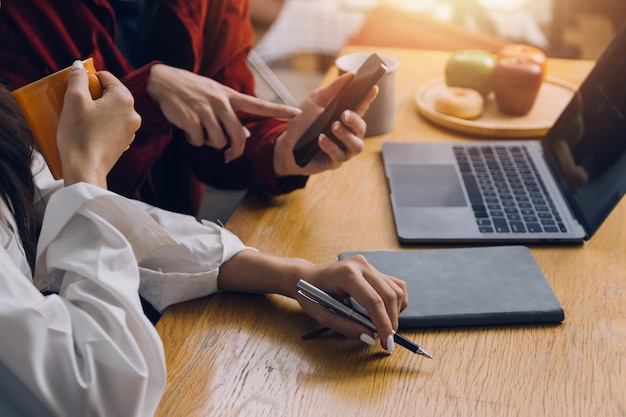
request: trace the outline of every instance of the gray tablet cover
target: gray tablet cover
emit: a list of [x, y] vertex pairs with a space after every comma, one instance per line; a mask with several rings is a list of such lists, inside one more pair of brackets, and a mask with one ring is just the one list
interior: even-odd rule
[[361, 254], [380, 271], [404, 280], [408, 285], [409, 305], [399, 316], [400, 328], [414, 328], [517, 324], [557, 323], [564, 320], [564, 311], [528, 248], [524, 246], [497, 246], [464, 248], [386, 251], [346, 252], [339, 254], [340, 259]]

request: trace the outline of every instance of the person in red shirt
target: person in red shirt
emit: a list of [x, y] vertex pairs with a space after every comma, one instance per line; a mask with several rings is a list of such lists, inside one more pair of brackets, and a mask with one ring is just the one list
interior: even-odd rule
[[303, 169], [296, 165], [291, 152], [297, 138], [350, 77], [340, 77], [329, 86], [313, 91], [298, 109], [266, 102], [254, 97], [254, 80], [245, 60], [253, 42], [253, 33], [247, 0], [21, 0], [2, 3], [0, 10], [0, 78], [16, 88], [63, 68], [75, 60], [92, 56], [97, 69], [110, 71], [128, 87], [135, 99], [135, 108], [142, 118], [142, 124], [131, 147], [122, 156], [108, 176], [109, 189], [125, 196], [142, 200], [162, 208], [195, 215], [200, 205], [205, 183], [221, 188], [245, 189], [268, 195], [277, 195], [304, 187], [309, 175], [337, 167], [362, 150], [365, 124], [361, 117], [377, 93], [374, 87], [355, 112], [345, 112], [334, 133], [344, 143], [345, 151], [323, 135], [320, 139], [321, 153]]

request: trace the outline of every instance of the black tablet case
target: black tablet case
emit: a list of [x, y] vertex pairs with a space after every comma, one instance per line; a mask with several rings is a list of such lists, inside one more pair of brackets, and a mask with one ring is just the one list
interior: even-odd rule
[[399, 328], [419, 328], [519, 324], [557, 323], [564, 320], [564, 311], [548, 282], [526, 246], [496, 246], [492, 247], [385, 251], [345, 252], [339, 255], [340, 259], [361, 254], [380, 271], [404, 280], [407, 284], [410, 304], [399, 316]]

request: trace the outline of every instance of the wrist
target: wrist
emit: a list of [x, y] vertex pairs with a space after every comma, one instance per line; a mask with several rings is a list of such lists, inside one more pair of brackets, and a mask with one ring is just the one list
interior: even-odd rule
[[107, 178], [108, 170], [103, 168], [98, 164], [90, 161], [90, 159], [82, 155], [78, 155], [74, 157], [68, 156], [62, 159], [62, 167], [64, 184], [67, 186], [81, 182], [87, 183], [98, 186], [107, 190]]
[[300, 278], [306, 279], [312, 275], [317, 266], [304, 259], [279, 257], [250, 250], [243, 250], [234, 256], [220, 267], [220, 271], [218, 279], [218, 289], [226, 291], [253, 293], [272, 293], [295, 298], [297, 293], [296, 283]]
[[64, 170], [63, 175], [64, 185], [67, 186], [81, 182], [82, 182], [98, 186], [104, 189], [107, 189], [107, 185], [106, 174], [104, 176], [98, 169], [90, 169], [88, 170], [82, 170], [79, 172], [75, 170]]
[[314, 273], [318, 266], [306, 260], [298, 258], [291, 258], [286, 261], [285, 269], [286, 273], [285, 278], [281, 281], [282, 287], [279, 294], [295, 299], [297, 296], [297, 283], [300, 279], [309, 280]]
[[158, 95], [158, 91], [159, 87], [163, 84], [161, 80], [163, 72], [167, 70], [167, 65], [158, 63], [153, 65], [150, 69], [149, 76], [147, 82], [146, 89], [148, 93], [152, 99], [156, 100]]
[[273, 159], [273, 164], [275, 173], [277, 177], [281, 177], [290, 175], [294, 174], [289, 170], [289, 162], [290, 164], [289, 154], [291, 150], [283, 144], [286, 131], [283, 131], [276, 140], [274, 148]]

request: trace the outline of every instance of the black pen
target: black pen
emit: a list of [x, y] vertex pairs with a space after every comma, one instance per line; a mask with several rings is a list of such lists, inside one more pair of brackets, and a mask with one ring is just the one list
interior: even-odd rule
[[[309, 283], [303, 280], [299, 280], [297, 284], [298, 293], [311, 301], [332, 312], [341, 314], [361, 324], [371, 330], [375, 332], [377, 331], [373, 322], [366, 316], [356, 311], [352, 308], [337, 300], [325, 292]], [[413, 352], [424, 356], [431, 359], [433, 357], [421, 348], [421, 347], [395, 332], [394, 333], [394, 342], [395, 342]]]

